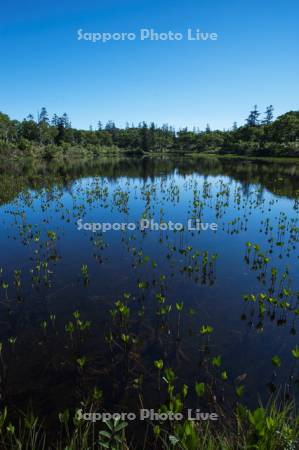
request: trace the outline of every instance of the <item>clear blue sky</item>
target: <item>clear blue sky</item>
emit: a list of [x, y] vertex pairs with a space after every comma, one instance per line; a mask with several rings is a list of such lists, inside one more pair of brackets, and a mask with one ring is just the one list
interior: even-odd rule
[[[204, 128], [208, 122], [212, 128], [229, 128], [235, 120], [241, 125], [254, 103], [263, 111], [268, 104], [274, 104], [276, 116], [299, 107], [299, 29], [298, 25], [299, 7], [298, 0], [215, 0], [162, 0], [64, 0], [60, 1], [38, 0], [11, 0], [0, 2], [0, 110], [17, 119], [22, 119], [30, 113], [35, 114], [42, 106], [46, 106], [50, 114], [68, 112], [73, 126], [81, 128], [111, 119], [121, 126], [127, 122], [153, 121], [159, 124], [168, 123], [177, 127], [186, 126]], [[219, 34], [217, 42], [163, 41], [144, 41], [97, 43], [77, 40], [77, 30], [96, 32], [139, 32], [140, 28], [153, 28], [161, 32], [170, 30], [185, 33], [188, 27]]]

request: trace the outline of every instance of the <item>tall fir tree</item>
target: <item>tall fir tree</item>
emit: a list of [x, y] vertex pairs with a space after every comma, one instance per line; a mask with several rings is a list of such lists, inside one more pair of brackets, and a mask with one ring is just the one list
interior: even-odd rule
[[254, 108], [250, 113], [247, 119], [246, 120], [248, 126], [257, 126], [259, 123], [259, 119], [260, 113], [258, 110], [257, 105], [254, 105]]
[[265, 113], [264, 114], [264, 118], [262, 122], [264, 124], [268, 125], [272, 123], [274, 116], [273, 111], [274, 113], [274, 109], [273, 105], [269, 105], [266, 109]]

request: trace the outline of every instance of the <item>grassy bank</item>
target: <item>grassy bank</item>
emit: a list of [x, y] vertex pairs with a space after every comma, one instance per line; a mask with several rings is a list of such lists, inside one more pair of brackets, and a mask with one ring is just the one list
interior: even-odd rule
[[235, 160], [262, 161], [267, 162], [286, 163], [290, 163], [299, 164], [299, 157], [267, 156], [260, 156], [238, 155], [231, 153], [224, 154], [214, 153], [188, 153], [184, 156], [195, 158], [203, 158], [226, 159]]
[[[56, 436], [49, 435], [44, 427], [44, 423], [31, 413], [21, 416], [19, 423], [12, 423], [9, 419], [6, 407], [0, 415], [0, 441], [2, 450], [87, 450], [96, 449], [129, 450], [145, 449], [150, 450], [167, 450], [171, 449], [190, 450], [243, 450], [248, 449], [271, 450], [297, 450], [299, 443], [299, 418], [296, 414], [292, 403], [278, 406], [274, 402], [265, 408], [261, 407], [251, 411], [239, 404], [229, 420], [225, 419], [216, 425], [209, 422], [191, 421], [171, 422], [161, 424], [149, 422], [146, 431], [143, 441], [138, 444], [127, 422], [115, 419], [109, 421], [92, 423], [92, 421], [78, 420], [78, 415], [71, 416], [70, 412], [66, 410], [59, 415], [60, 431]], [[94, 410], [96, 405], [92, 402], [88, 407]]]
[[137, 157], [141, 158], [148, 157], [153, 158], [158, 157], [185, 157], [193, 159], [221, 159], [257, 161], [299, 164], [299, 157], [289, 156], [264, 156], [244, 154], [245, 155], [230, 153], [230, 152], [223, 154], [217, 151], [194, 152], [172, 149], [168, 149], [157, 151], [151, 151], [147, 152], [140, 150], [123, 149], [116, 146], [111, 147], [91, 145], [85, 146], [64, 144], [63, 146], [49, 145], [34, 145], [26, 149], [22, 149], [15, 147], [10, 147], [0, 153], [0, 161], [4, 162], [7, 161], [24, 162], [32, 160], [41, 161], [73, 162], [78, 161], [93, 161], [103, 158], [119, 156], [126, 157]]

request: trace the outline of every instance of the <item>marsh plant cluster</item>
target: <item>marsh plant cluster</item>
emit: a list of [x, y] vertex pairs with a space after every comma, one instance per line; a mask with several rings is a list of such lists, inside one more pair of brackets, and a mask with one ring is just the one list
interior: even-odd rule
[[[133, 424], [117, 420], [105, 424], [98, 420], [95, 429], [82, 429], [77, 416], [79, 410], [92, 414], [131, 412], [137, 415], [139, 410], [153, 410], [160, 414], [182, 414], [185, 418], [190, 410], [213, 411], [219, 418], [212, 427], [233, 419], [237, 407], [247, 425], [244, 432], [253, 443], [274, 436], [280, 447], [272, 447], [268, 441], [263, 448], [296, 448], [296, 429], [287, 418], [291, 413], [268, 413], [258, 405], [258, 397], [265, 403], [273, 396], [288, 401], [298, 400], [299, 362], [298, 319], [299, 315], [298, 252], [299, 190], [288, 197], [280, 195], [276, 188], [284, 182], [272, 174], [272, 192], [256, 181], [244, 182], [223, 174], [201, 174], [200, 163], [196, 171], [182, 175], [176, 170], [147, 177], [140, 166], [139, 176], [128, 174], [122, 166], [121, 175], [80, 177], [72, 181], [57, 178], [55, 183], [34, 188], [26, 188], [0, 207], [0, 234], [1, 246], [0, 263], [1, 337], [0, 354], [2, 411], [0, 425], [15, 443], [20, 411], [26, 411], [34, 424], [36, 415], [43, 419], [49, 432], [44, 438], [47, 446], [34, 448], [51, 448], [61, 426], [68, 430], [69, 441], [75, 439], [73, 448], [87, 448], [92, 438], [100, 448], [126, 448], [124, 435], [138, 447], [146, 435], [147, 448], [165, 448], [165, 440], [178, 448], [198, 449], [204, 434], [193, 420], [154, 422], [150, 418]], [[170, 216], [174, 223], [187, 223], [189, 218], [218, 226], [212, 230], [160, 229], [154, 233], [147, 228], [107, 233], [102, 229], [78, 231], [74, 223], [95, 223], [138, 223], [142, 220], [163, 224]], [[0, 439], [5, 449], [5, 440], [2, 433]], [[113, 442], [116, 435], [122, 444]], [[250, 414], [247, 407], [256, 409]]]

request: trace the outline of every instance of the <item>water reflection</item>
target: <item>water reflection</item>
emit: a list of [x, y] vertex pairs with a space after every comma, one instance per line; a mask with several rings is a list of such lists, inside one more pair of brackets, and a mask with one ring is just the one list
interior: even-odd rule
[[[179, 393], [185, 383], [189, 388], [185, 406], [194, 407], [198, 402], [194, 387], [196, 382], [205, 382], [206, 394], [202, 400], [228, 410], [244, 391], [243, 400], [254, 405], [259, 395], [265, 399], [282, 385], [287, 385], [288, 396], [298, 395], [298, 364], [291, 350], [296, 347], [299, 310], [298, 255], [298, 165], [218, 159], [154, 158], [131, 159], [114, 158], [79, 164], [24, 164], [16, 168], [2, 167], [0, 193], [1, 340], [3, 344], [2, 387], [3, 402], [23, 407], [30, 397], [39, 414], [54, 416], [61, 408], [74, 407], [98, 385], [104, 392], [105, 409], [135, 410], [141, 402], [151, 408], [166, 402], [167, 390], [162, 378], [164, 369], [171, 368], [163, 377], [175, 377], [175, 388]], [[172, 231], [128, 230], [104, 233], [78, 230], [78, 222], [138, 222], [141, 218], [186, 223], [191, 218], [218, 225], [218, 231]], [[158, 370], [155, 361], [163, 361], [163, 370]]]

